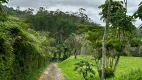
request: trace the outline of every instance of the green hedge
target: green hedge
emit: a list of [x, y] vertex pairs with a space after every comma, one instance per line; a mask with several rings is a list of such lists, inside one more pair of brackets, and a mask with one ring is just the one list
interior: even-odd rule
[[46, 66], [49, 61], [51, 56], [49, 55], [51, 47], [49, 45], [49, 38], [46, 37], [41, 35], [33, 30], [29, 29], [27, 24], [25, 24], [17, 19], [18, 18], [11, 17], [5, 22], [0, 22], [0, 80], [30, 80], [31, 74], [37, 70], [38, 70]]

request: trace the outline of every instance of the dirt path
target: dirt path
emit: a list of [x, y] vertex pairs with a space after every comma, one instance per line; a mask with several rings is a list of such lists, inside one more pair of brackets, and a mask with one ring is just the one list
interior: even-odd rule
[[55, 64], [50, 64], [48, 68], [44, 71], [44, 74], [43, 72], [39, 80], [65, 80], [60, 70], [57, 66], [57, 64], [53, 63]]

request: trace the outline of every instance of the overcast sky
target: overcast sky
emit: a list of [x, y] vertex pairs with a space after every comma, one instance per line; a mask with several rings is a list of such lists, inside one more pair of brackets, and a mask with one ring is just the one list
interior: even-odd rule
[[[21, 6], [19, 7], [22, 9], [31, 8], [38, 9], [40, 7], [44, 7], [48, 9], [46, 10], [55, 10], [59, 9], [63, 11], [74, 11], [72, 12], [78, 11], [79, 8], [83, 8], [86, 9], [86, 14], [95, 22], [99, 24], [105, 25], [104, 24], [100, 19], [100, 16], [98, 15], [100, 11], [98, 8], [99, 5], [103, 4], [105, 0], [10, 0], [8, 4], [8, 6], [13, 7]], [[128, 0], [128, 14], [130, 14], [130, 15], [134, 13], [137, 10], [138, 6], [138, 5], [142, 0]], [[135, 22], [135, 25], [138, 26], [142, 23], [139, 19], [138, 21]]]

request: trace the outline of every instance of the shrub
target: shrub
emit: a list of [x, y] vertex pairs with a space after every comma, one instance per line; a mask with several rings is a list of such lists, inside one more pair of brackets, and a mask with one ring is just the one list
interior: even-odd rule
[[[107, 78], [115, 77], [114, 76], [114, 71], [113, 70], [109, 68], [105, 68], [105, 73], [104, 77]], [[97, 71], [99, 72], [99, 73], [100, 78], [102, 74], [102, 70]]]
[[92, 76], [96, 73], [95, 72], [92, 67], [95, 65], [89, 63], [89, 62], [85, 60], [81, 60], [83, 61], [80, 61], [77, 63], [75, 65], [74, 71], [78, 71], [80, 75], [81, 74], [82, 74], [84, 79], [85, 80], [87, 80], [87, 77], [89, 73], [91, 74], [90, 77], [94, 77]]
[[0, 80], [30, 80], [30, 77], [33, 75], [31, 74], [37, 70], [41, 69], [41, 68], [46, 66], [51, 56], [49, 54], [51, 50], [50, 51], [49, 39], [46, 37], [41, 35], [33, 30], [27, 28], [26, 24], [12, 17], [13, 18], [9, 18], [9, 20], [4, 22], [0, 22]]

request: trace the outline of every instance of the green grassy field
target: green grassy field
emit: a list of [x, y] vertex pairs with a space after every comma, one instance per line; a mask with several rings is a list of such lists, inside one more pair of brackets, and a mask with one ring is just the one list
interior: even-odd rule
[[[61, 70], [64, 75], [66, 79], [67, 80], [83, 80], [83, 79], [82, 75], [78, 74], [78, 72], [74, 71], [73, 72], [74, 66], [74, 64], [81, 60], [88, 60], [90, 62], [95, 64], [96, 63], [92, 60], [90, 59], [93, 57], [87, 56], [77, 56], [79, 57], [75, 60], [73, 56], [64, 61], [58, 64], [59, 68], [61, 68]], [[120, 75], [129, 73], [132, 69], [134, 70], [140, 68], [138, 69], [142, 69], [142, 58], [136, 57], [122, 57], [121, 56], [120, 61], [117, 68], [116, 73], [115, 75], [117, 76], [115, 77], [119, 77]], [[89, 80], [98, 80], [98, 73], [96, 73], [96, 77], [93, 78], [93, 79], [89, 77], [88, 76]], [[95, 70], [95, 67], [94, 68]]]

